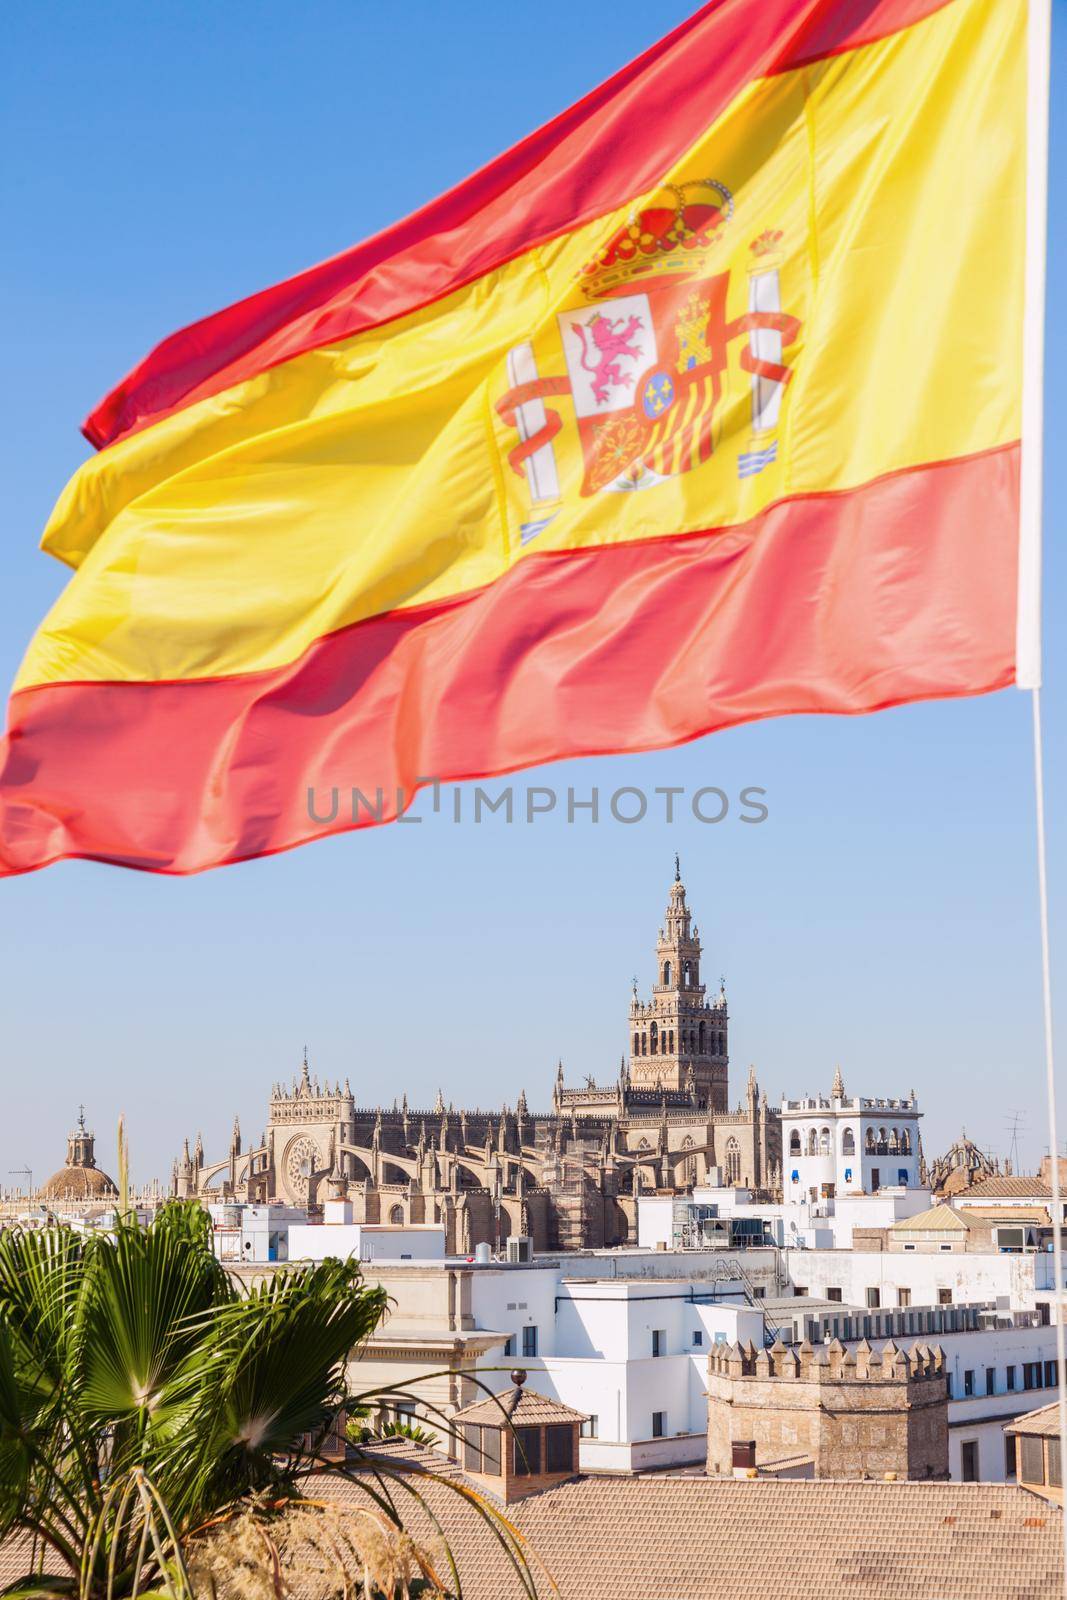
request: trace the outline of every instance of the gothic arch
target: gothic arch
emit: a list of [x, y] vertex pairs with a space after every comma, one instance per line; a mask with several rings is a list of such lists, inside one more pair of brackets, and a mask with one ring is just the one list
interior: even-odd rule
[[727, 1185], [732, 1185], [740, 1182], [741, 1172], [741, 1154], [738, 1142], [732, 1135], [727, 1141], [725, 1149], [725, 1176]]
[[843, 1156], [850, 1157], [854, 1157], [855, 1153], [855, 1138], [854, 1133], [851, 1127], [847, 1126], [843, 1131], [841, 1145], [841, 1152]]
[[816, 1129], [813, 1127], [808, 1130], [807, 1149], [807, 1153], [810, 1157], [816, 1155], [818, 1150], [818, 1137]]
[[666, 960], [663, 965], [663, 985], [669, 987], [671, 983], [672, 973], [672, 965], [670, 960]]
[[799, 1129], [794, 1127], [790, 1133], [789, 1142], [789, 1152], [791, 1156], [800, 1156], [802, 1153], [802, 1141]]
[[405, 1219], [403, 1206], [399, 1204], [394, 1204], [389, 1211], [389, 1223], [394, 1226], [403, 1225]]

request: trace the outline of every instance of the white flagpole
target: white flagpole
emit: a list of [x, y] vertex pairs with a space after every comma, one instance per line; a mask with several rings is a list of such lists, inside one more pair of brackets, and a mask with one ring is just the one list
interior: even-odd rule
[[[1048, 142], [1051, 40], [1051, 0], [1028, 0], [1027, 147], [1024, 324], [1021, 440], [1020, 519], [1016, 652], [1016, 683], [1032, 692], [1035, 804], [1047, 1107], [1049, 1135], [1055, 1288], [1054, 1302], [1059, 1430], [1062, 1457], [1067, 1447], [1067, 1341], [1064, 1320], [1063, 1212], [1055, 1076], [1047, 874], [1041, 705], [1041, 621], [1044, 350], [1046, 282]], [[1067, 1597], [1067, 1507], [1061, 1515], [1064, 1566], [1063, 1591]]]
[[[1065, 1370], [1066, 1338], [1062, 1234], [1063, 1222], [1062, 1187], [1060, 1177], [1054, 1056], [1046, 853], [1042, 729], [1041, 722], [1040, 687], [1032, 688], [1039, 913], [1041, 935], [1042, 981], [1047, 1103], [1050, 1142], [1054, 1273], [1056, 1284], [1054, 1303], [1061, 1461], [1067, 1437], [1067, 1374]], [[1067, 1596], [1067, 1512], [1066, 1508], [1061, 1516], [1064, 1550], [1064, 1592]]]

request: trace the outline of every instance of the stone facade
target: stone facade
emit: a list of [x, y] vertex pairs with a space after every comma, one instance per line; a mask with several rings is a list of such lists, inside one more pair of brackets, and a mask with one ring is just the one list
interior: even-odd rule
[[271, 1088], [266, 1129], [248, 1149], [236, 1120], [226, 1158], [208, 1163], [199, 1136], [174, 1165], [171, 1191], [179, 1196], [316, 1207], [331, 1196], [348, 1195], [357, 1222], [445, 1223], [447, 1250], [466, 1254], [482, 1241], [498, 1247], [511, 1233], [530, 1236], [536, 1248], [566, 1250], [628, 1243], [636, 1239], [636, 1198], [643, 1190], [683, 1191], [719, 1172], [723, 1181], [772, 1197], [781, 1190], [781, 1122], [750, 1070], [743, 1100], [728, 1110], [728, 1014], [724, 985], [710, 1002], [700, 978], [701, 946], [677, 863], [656, 945], [656, 979], [649, 1002], [631, 999], [626, 1023], [630, 1049], [614, 1084], [568, 1087], [558, 1065], [549, 1112], [531, 1113], [524, 1092], [497, 1113], [453, 1108], [440, 1093], [434, 1107], [416, 1111], [404, 1099], [391, 1107], [359, 1105], [349, 1082], [320, 1083], [310, 1072], [306, 1051], [299, 1076]]
[[708, 1473], [732, 1475], [735, 1444], [755, 1443], [755, 1471], [800, 1456], [811, 1461], [815, 1478], [846, 1479], [895, 1477], [901, 1479], [947, 1479], [949, 1474], [947, 1381], [942, 1350], [918, 1344], [908, 1353], [889, 1341], [879, 1353], [864, 1340], [852, 1351], [836, 1340], [818, 1352], [806, 1341], [794, 1350], [777, 1342], [768, 1351], [734, 1345], [713, 1348], [708, 1359]]

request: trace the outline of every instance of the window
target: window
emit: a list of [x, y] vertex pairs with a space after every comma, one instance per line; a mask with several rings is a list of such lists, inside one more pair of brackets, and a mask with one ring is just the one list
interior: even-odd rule
[[820, 1132], [819, 1139], [819, 1148], [821, 1154], [826, 1154], [830, 1152], [831, 1144], [831, 1137], [829, 1127], [823, 1127]]
[[402, 1205], [397, 1204], [391, 1207], [389, 1214], [389, 1221], [391, 1225], [398, 1226], [402, 1226], [404, 1222], [404, 1210]]
[[794, 1284], [794, 1297], [804, 1297], [809, 1294], [809, 1290], [808, 1286], [798, 1284]]
[[897, 1306], [906, 1308], [911, 1306], [911, 1289], [907, 1287], [897, 1287], [896, 1294]]
[[1054, 1360], [1046, 1360], [1044, 1364], [1044, 1387], [1049, 1388], [1056, 1387], [1057, 1380], [1056, 1373], [1056, 1364]]
[[1057, 1438], [1048, 1438], [1047, 1443], [1047, 1467], [1048, 1471], [1047, 1482], [1051, 1487], [1062, 1487], [1061, 1454], [1061, 1441]]
[[652, 1357], [660, 1357], [666, 1355], [666, 1330], [654, 1329], [652, 1332]]
[[725, 1149], [725, 1179], [728, 1186], [739, 1184], [741, 1176], [741, 1156], [739, 1144], [735, 1138], [731, 1137], [727, 1141]]
[[880, 1188], [880, 1169], [876, 1168], [871, 1168], [871, 1192], [877, 1192]]
[[522, 1356], [528, 1358], [538, 1356], [538, 1330], [536, 1326], [525, 1326], [522, 1330]]
[[663, 971], [663, 986], [670, 986], [672, 977], [672, 970], [671, 963], [669, 960], [664, 962]]
[[977, 1482], [979, 1478], [978, 1441], [974, 1440], [969, 1440], [961, 1442], [961, 1476], [963, 1482]]
[[996, 1371], [995, 1367], [987, 1367], [985, 1374], [985, 1392], [987, 1396], [995, 1395]]
[[503, 1357], [508, 1358], [513, 1357], [515, 1352], [514, 1347], [515, 1342], [513, 1336], [509, 1336], [505, 1342], [503, 1350]]
[[703, 1330], [694, 1330], [692, 1336], [692, 1343], [695, 1348], [703, 1345]]
[[500, 1476], [500, 1429], [493, 1427], [480, 1428], [476, 1425], [467, 1425], [463, 1427], [464, 1469], [496, 1476]]
[[1016, 1387], [1016, 1369], [1014, 1365], [1009, 1365], [1006, 1369], [1006, 1387], [1007, 1391], [1014, 1391]]
[[1019, 1437], [1019, 1478], [1026, 1483], [1040, 1484], [1044, 1482], [1044, 1467], [1042, 1441], [1040, 1437], [1023, 1435]]
[[540, 1473], [540, 1429], [532, 1426], [520, 1426], [514, 1430], [514, 1470], [516, 1476], [534, 1476]]
[[829, 1286], [826, 1290], [826, 1297], [828, 1301], [840, 1303], [842, 1300], [842, 1289], [838, 1286]]
[[1005, 1477], [1010, 1480], [1016, 1476], [1016, 1437], [1012, 1435], [1005, 1435]]
[[658, 1025], [654, 1020], [650, 1026], [649, 1034], [650, 1052], [653, 1055], [657, 1054], [658, 1048]]
[[1037, 1361], [1023, 1364], [1023, 1386], [1024, 1390], [1040, 1389], [1043, 1385], [1042, 1364]]
[[869, 1287], [866, 1291], [866, 1304], [868, 1308], [880, 1308], [880, 1290], [876, 1287]]
[[[965, 1370], [964, 1375], [964, 1396], [969, 1397], [973, 1396], [975, 1391], [974, 1382], [975, 1374], [973, 1370]], [[964, 1481], [975, 1481], [969, 1479]]]
[[905, 1243], [903, 1247], [905, 1252], [914, 1252], [916, 1249], [916, 1245], [913, 1243]]
[[666, 1436], [667, 1428], [667, 1413], [663, 1411], [652, 1412], [652, 1438], [661, 1438]]
[[951, 1288], [942, 1288], [938, 1290], [938, 1305], [952, 1305], [952, 1292]]
[[952, 1247], [951, 1243], [941, 1243], [939, 1246], [939, 1250], [942, 1252], [947, 1252], [951, 1251]]
[[545, 1471], [550, 1472], [572, 1472], [574, 1467], [573, 1429], [570, 1424], [548, 1425], [545, 1430]]
[[592, 1414], [583, 1421], [580, 1426], [580, 1431], [581, 1437], [590, 1438], [594, 1439], [598, 1437], [598, 1415]]
[[846, 1157], [853, 1157], [855, 1154], [855, 1137], [852, 1128], [847, 1126], [843, 1131], [841, 1149], [842, 1155]]
[[801, 1138], [799, 1130], [795, 1128], [791, 1131], [789, 1145], [789, 1152], [791, 1156], [800, 1156], [802, 1153]]

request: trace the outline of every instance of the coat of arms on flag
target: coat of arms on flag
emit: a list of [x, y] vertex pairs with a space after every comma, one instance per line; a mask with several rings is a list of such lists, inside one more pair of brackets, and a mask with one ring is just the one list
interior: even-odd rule
[[751, 377], [752, 446], [738, 457], [738, 477], [754, 476], [777, 457], [776, 429], [783, 390], [792, 373], [782, 360], [784, 347], [796, 340], [800, 323], [781, 309], [777, 262], [782, 233], [767, 228], [750, 246], [748, 311], [730, 320], [727, 315], [728, 271], [709, 271], [709, 258], [734, 215], [733, 196], [722, 181], [701, 179], [670, 185], [631, 215], [580, 273], [573, 304], [555, 318], [566, 375], [540, 375], [531, 342], [513, 347], [508, 356], [509, 389], [497, 402], [498, 413], [520, 436], [507, 456], [512, 469], [527, 479], [532, 514], [521, 530], [524, 543], [544, 528], [562, 494], [553, 443], [563, 424], [559, 412], [544, 404], [548, 397], [568, 396], [573, 404], [583, 463], [580, 495], [645, 490], [709, 461], [714, 451], [730, 342], [745, 336], [739, 367]]

